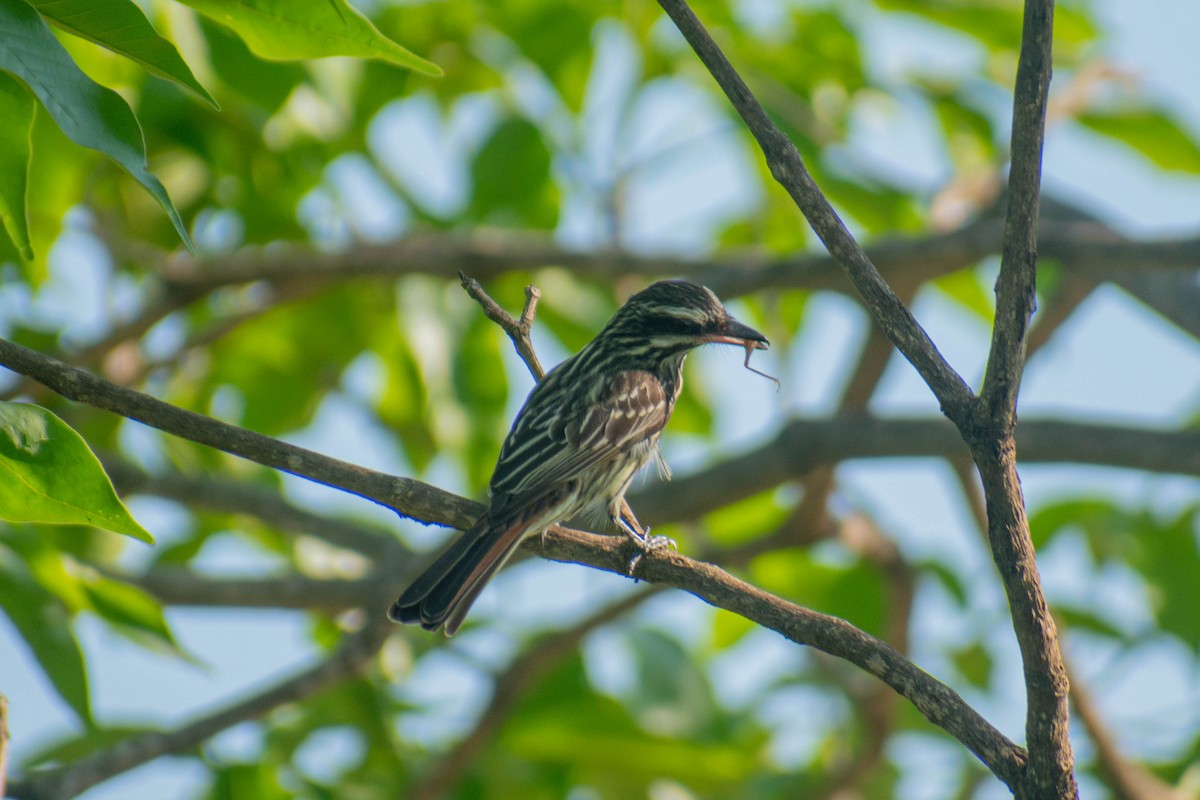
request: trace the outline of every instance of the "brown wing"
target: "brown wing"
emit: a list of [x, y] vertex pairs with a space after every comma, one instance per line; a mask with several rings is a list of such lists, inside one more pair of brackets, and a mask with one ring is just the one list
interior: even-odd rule
[[[579, 404], [576, 408], [561, 409], [539, 432], [539, 442], [505, 449], [493, 480], [493, 494], [502, 493], [514, 496], [538, 495], [555, 485], [581, 477], [590, 470], [621, 456], [640, 445], [645, 446], [658, 436], [669, 419], [673, 404], [656, 377], [645, 370], [629, 370], [617, 374], [610, 380], [597, 402]], [[519, 463], [514, 463], [517, 456], [524, 456]]]

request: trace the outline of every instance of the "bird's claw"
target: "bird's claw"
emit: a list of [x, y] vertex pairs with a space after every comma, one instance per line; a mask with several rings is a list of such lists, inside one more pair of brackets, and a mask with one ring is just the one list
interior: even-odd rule
[[627, 568], [628, 577], [634, 577], [634, 571], [645, 554], [665, 548], [677, 550], [677, 543], [672, 538], [665, 536], [651, 536], [648, 528], [643, 535], [633, 540], [639, 548], [630, 559]]

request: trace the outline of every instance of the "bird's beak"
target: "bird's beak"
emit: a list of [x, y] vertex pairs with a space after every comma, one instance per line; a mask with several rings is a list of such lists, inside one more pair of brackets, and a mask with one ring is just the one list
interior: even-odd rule
[[701, 340], [707, 343], [724, 343], [736, 345], [750, 349], [766, 349], [770, 346], [768, 340], [761, 333], [729, 316], [724, 325], [716, 333], [705, 335]]

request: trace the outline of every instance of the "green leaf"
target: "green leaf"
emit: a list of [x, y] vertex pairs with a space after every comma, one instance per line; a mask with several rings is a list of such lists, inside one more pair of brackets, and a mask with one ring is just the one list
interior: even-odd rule
[[735, 546], [747, 543], [778, 529], [790, 512], [779, 502], [777, 492], [773, 488], [715, 510], [704, 518], [707, 533], [713, 541], [723, 546]]
[[28, 0], [43, 16], [62, 30], [90, 41], [139, 64], [153, 74], [176, 83], [191, 91], [216, 109], [218, 104], [197, 80], [172, 43], [158, 34], [138, 5], [130, 0]]
[[432, 425], [427, 390], [416, 359], [406, 338], [396, 335], [379, 348], [385, 376], [379, 397], [375, 400], [375, 410], [381, 422], [397, 433], [405, 455], [419, 474], [426, 469], [437, 453], [437, 446]]
[[1195, 136], [1184, 130], [1180, 123], [1163, 112], [1146, 109], [1107, 114], [1095, 113], [1083, 115], [1078, 119], [1081, 124], [1101, 134], [1122, 142], [1137, 151], [1162, 169], [1194, 173], [1200, 173], [1200, 147]]
[[817, 560], [806, 550], [791, 548], [771, 551], [755, 558], [751, 565], [752, 580], [764, 589], [819, 611], [843, 618], [874, 635], [881, 635], [885, 614], [885, 601], [881, 580], [877, 570], [865, 562], [847, 565], [831, 565]]
[[989, 324], [994, 316], [993, 295], [986, 291], [980, 281], [978, 276], [972, 267], [945, 275], [933, 281], [933, 285], [944, 295]]
[[443, 73], [438, 66], [416, 55], [382, 34], [366, 17], [342, 0], [180, 0], [187, 5], [237, 33], [255, 54], [268, 59], [289, 60], [343, 56], [380, 59], [430, 76], [439, 76]]
[[209, 791], [204, 797], [208, 800], [236, 800], [240, 798], [256, 798], [256, 800], [289, 800], [294, 796], [282, 788], [274, 765], [266, 763], [244, 763], [224, 766], [216, 770], [215, 779]]
[[136, 642], [176, 655], [184, 655], [166, 621], [161, 603], [145, 591], [133, 585], [92, 573], [85, 576], [80, 583], [93, 610], [107, 622], [129, 633]]
[[1124, 642], [1129, 642], [1131, 637], [1124, 632], [1110, 621], [1099, 616], [1094, 609], [1065, 606], [1056, 604], [1052, 609], [1055, 619], [1068, 630], [1085, 630], [1098, 635]]
[[653, 630], [639, 628], [629, 634], [639, 675], [630, 709], [644, 728], [659, 735], [693, 739], [710, 728], [716, 715], [715, 701], [704, 674], [678, 641]]
[[503, 365], [502, 347], [507, 346], [507, 340], [497, 325], [480, 313], [475, 313], [472, 317], [455, 355], [452, 368], [452, 383], [457, 399], [468, 412], [469, 422], [465, 463], [473, 489], [480, 489], [488, 482], [507, 427], [505, 415], [508, 392], [507, 378]]
[[90, 698], [85, 665], [79, 646], [73, 635], [68, 614], [62, 603], [23, 572], [14, 568], [8, 553], [0, 552], [0, 604], [13, 625], [29, 647], [59, 695], [86, 724], [91, 724]]
[[148, 169], [143, 135], [139, 123], [126, 102], [119, 94], [94, 82], [82, 72], [39, 14], [23, 0], [11, 0], [0, 5], [0, 40], [6, 44], [0, 50], [0, 69], [17, 77], [29, 87], [66, 135], [77, 144], [105, 154], [123, 168], [150, 193], [169, 216], [179, 236], [189, 250], [194, 248], [183, 222], [160, 181]]
[[46, 409], [27, 404], [0, 402], [0, 518], [15, 522], [27, 522], [90, 525], [123, 534], [153, 544], [153, 537], [136, 522], [119, 499], [99, 462], [80, 436], [60, 419]]
[[990, 653], [979, 643], [974, 643], [952, 654], [952, 659], [958, 671], [972, 686], [982, 689], [988, 688], [993, 667], [993, 660]]
[[1041, 548], [1056, 536], [1065, 531], [1076, 530], [1084, 532], [1094, 555], [1099, 559], [1105, 559], [1115, 552], [1125, 550], [1130, 541], [1129, 530], [1131, 523], [1130, 514], [1108, 499], [1084, 497], [1069, 499], [1047, 505], [1030, 514], [1029, 523], [1032, 539], [1036, 547]]
[[0, 126], [0, 220], [24, 260], [33, 260], [33, 252], [30, 240], [27, 202], [28, 176], [31, 159], [31, 134], [36, 106], [32, 96], [22, 84], [10, 75], [0, 72], [0, 120], [5, 120]]
[[511, 117], [500, 122], [474, 159], [471, 169], [474, 187], [470, 210], [475, 219], [494, 223], [519, 223], [542, 227], [553, 227], [557, 212], [557, 204], [553, 202], [553, 186], [550, 180], [551, 154], [539, 129], [526, 119]]
[[1197, 612], [1196, 591], [1200, 583], [1200, 545], [1197, 541], [1196, 528], [1200, 514], [1193, 506], [1165, 524], [1146, 519], [1136, 532], [1140, 552], [1132, 559], [1132, 563], [1146, 578], [1149, 585], [1150, 598], [1162, 629], [1174, 634], [1194, 648], [1200, 647], [1200, 616]]

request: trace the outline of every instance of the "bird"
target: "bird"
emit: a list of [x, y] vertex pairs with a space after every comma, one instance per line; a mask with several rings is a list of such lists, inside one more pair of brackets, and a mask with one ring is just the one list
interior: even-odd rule
[[525, 538], [543, 533], [553, 524], [573, 519], [608, 520], [631, 537], [640, 549], [629, 567], [631, 576], [640, 554], [673, 543], [665, 537], [651, 535], [633, 518], [623, 517], [624, 495], [636, 473], [654, 457], [666, 469], [657, 451], [660, 438], [683, 388], [682, 366], [689, 351], [706, 343], [739, 345], [745, 349], [748, 368], [750, 352], [770, 346], [765, 336], [731, 316], [711, 289], [683, 280], [661, 280], [632, 295], [588, 345], [550, 371], [531, 391], [503, 443], [489, 486], [488, 509], [409, 586], [389, 610], [390, 620], [452, 635], [460, 628], [474, 600]]

